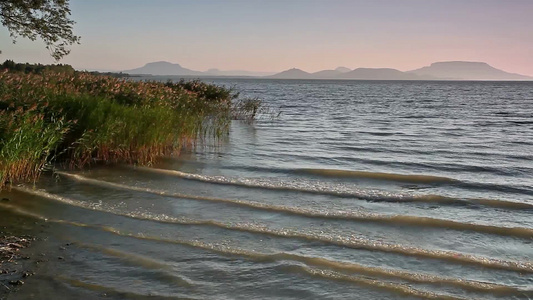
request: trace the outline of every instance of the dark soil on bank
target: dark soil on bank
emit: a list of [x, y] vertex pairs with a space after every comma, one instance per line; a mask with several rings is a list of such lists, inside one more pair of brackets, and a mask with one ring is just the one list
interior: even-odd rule
[[[36, 220], [14, 214], [6, 210], [0, 209], [0, 299], [7, 299], [10, 294], [21, 288], [26, 284], [27, 280], [37, 272], [40, 263], [46, 261], [46, 254], [42, 253], [37, 255], [32, 253], [31, 248], [32, 244], [39, 242], [42, 238], [38, 238], [38, 234], [44, 223], [34, 221]], [[0, 201], [5, 202], [10, 200], [3, 197]]]

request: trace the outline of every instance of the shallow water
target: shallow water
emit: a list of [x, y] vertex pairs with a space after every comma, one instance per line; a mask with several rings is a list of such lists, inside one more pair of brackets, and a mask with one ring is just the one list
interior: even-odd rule
[[218, 141], [205, 140], [176, 158], [168, 158], [151, 167], [112, 166], [80, 172], [65, 170], [44, 177], [35, 185], [18, 186], [1, 194], [12, 201], [0, 203], [1, 213], [24, 216], [46, 224], [37, 228], [50, 240], [35, 251], [51, 251], [64, 259], [50, 261], [11, 299], [142, 299], [147, 298], [196, 299], [533, 299], [533, 83], [509, 82], [404, 82], [213, 79], [216, 83], [236, 87], [243, 96], [263, 98], [278, 117], [263, 116], [253, 125], [234, 120], [229, 136]]

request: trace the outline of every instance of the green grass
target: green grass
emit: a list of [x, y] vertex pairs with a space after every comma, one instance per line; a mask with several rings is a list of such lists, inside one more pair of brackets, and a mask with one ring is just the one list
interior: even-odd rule
[[61, 142], [63, 138], [68, 132], [69, 125], [62, 117], [51, 114], [48, 116], [38, 111], [34, 107], [27, 110], [21, 108], [17, 108], [10, 111], [0, 111], [0, 187], [6, 182], [12, 182], [29, 181], [37, 179], [42, 169], [52, 158], [52, 153], [56, 152], [56, 148]]
[[62, 162], [71, 167], [81, 168], [98, 161], [149, 164], [161, 156], [171, 155], [179, 152], [182, 146], [193, 141], [200, 136], [210, 135], [219, 136], [227, 133], [230, 121], [235, 109], [231, 102], [238, 96], [233, 90], [197, 81], [181, 81], [176, 83], [138, 82], [84, 73], [68, 74], [47, 73], [43, 74], [30, 74], [2, 72], [0, 76], [0, 187], [10, 183], [36, 180], [47, 165], [57, 162]]

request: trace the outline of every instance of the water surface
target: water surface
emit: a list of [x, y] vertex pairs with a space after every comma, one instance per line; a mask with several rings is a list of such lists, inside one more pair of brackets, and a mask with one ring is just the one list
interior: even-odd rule
[[62, 170], [54, 176], [46, 176], [34, 186], [26, 185], [1, 194], [13, 200], [0, 205], [0, 210], [46, 222], [40, 228], [54, 245], [64, 245], [56, 251], [63, 259], [49, 261], [13, 299], [49, 298], [112, 299], [456, 299], [533, 299], [533, 84], [521, 82], [424, 82], [257, 80], [247, 79], [212, 79], [216, 83], [235, 87], [244, 96], [262, 98], [279, 116], [273, 119], [263, 115], [255, 124], [233, 121], [229, 136], [217, 141], [205, 140], [176, 158], [167, 158], [150, 167], [112, 166], [83, 171]]

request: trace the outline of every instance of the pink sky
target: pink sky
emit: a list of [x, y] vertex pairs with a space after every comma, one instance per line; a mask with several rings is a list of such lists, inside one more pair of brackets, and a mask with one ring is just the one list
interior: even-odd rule
[[[71, 0], [72, 18], [76, 21], [75, 32], [82, 37], [82, 44], [73, 48], [71, 54], [61, 62], [83, 69], [120, 70], [135, 68], [150, 62], [162, 60], [180, 64], [185, 67], [202, 71], [213, 67], [224, 70], [279, 71], [295, 67], [311, 72], [343, 66], [353, 69], [359, 67], [389, 67], [404, 71], [419, 68], [438, 61], [482, 61], [505, 71], [533, 76], [533, 17], [533, 0], [504, 1], [488, 0], [339, 0], [331, 1], [321, 0], [266, 1], [252, 0], [206, 1], [138, 0], [93, 1]], [[7, 30], [0, 28], [0, 59], [48, 63], [52, 62], [42, 43], [19, 40], [16, 45], [11, 45]]]

